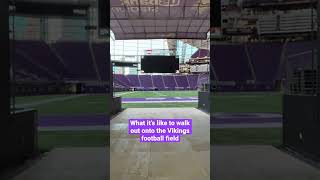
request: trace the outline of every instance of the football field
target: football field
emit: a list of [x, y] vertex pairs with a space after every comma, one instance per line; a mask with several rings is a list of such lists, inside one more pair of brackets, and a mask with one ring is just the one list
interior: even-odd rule
[[[102, 94], [84, 94], [80, 95], [49, 95], [33, 96], [15, 97], [16, 107], [31, 108], [37, 109], [40, 116], [43, 115], [85, 115], [102, 114], [106, 114], [111, 105], [106, 95]], [[154, 107], [197, 107], [197, 91], [130, 91], [128, 92], [116, 92], [115, 95], [122, 97], [122, 108], [139, 107], [143, 108]], [[186, 98], [190, 98], [189, 101], [178, 101]], [[167, 101], [166, 99], [172, 99]]]
[[[73, 126], [73, 124], [88, 125], [105, 125], [108, 110], [111, 106], [110, 101], [105, 94], [84, 94], [80, 95], [56, 95], [36, 96], [18, 97], [15, 99], [17, 107], [33, 108], [38, 110], [39, 120], [39, 126]], [[210, 98], [211, 104], [211, 114], [222, 113], [281, 113], [281, 101], [282, 97], [280, 93], [263, 93], [218, 93], [212, 94]], [[125, 92], [118, 92], [114, 95], [122, 97], [122, 108], [157, 108], [170, 107], [174, 108], [193, 107], [197, 107], [197, 91], [129, 91]], [[45, 151], [53, 147], [84, 146], [104, 146], [108, 144], [108, 138], [104, 130], [58, 130], [56, 131], [39, 131], [39, 145], [41, 149]], [[248, 128], [234, 129], [211, 129], [211, 142], [217, 144], [266, 144], [279, 145], [281, 142], [281, 128]]]
[[[16, 97], [16, 107], [34, 108], [38, 110], [39, 115], [83, 115], [106, 114], [111, 105], [106, 95], [102, 94], [84, 94], [82, 95], [56, 95], [34, 96]], [[215, 112], [250, 113], [281, 113], [281, 93], [218, 93], [210, 95], [211, 109], [211, 113]], [[116, 92], [115, 95], [122, 97], [122, 108], [134, 108], [177, 107], [197, 107], [198, 95], [197, 91], [127, 91], [125, 92]]]

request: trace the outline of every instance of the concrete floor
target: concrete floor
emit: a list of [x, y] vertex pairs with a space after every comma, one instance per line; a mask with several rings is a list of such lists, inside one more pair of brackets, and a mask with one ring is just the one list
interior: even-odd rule
[[[110, 151], [106, 148], [59, 148], [52, 151], [32, 166], [14, 178], [13, 180], [104, 180], [109, 180], [109, 167], [110, 169], [110, 180], [205, 180], [213, 179], [222, 180], [296, 180], [320, 180], [320, 170], [313, 167], [271, 146], [212, 146], [210, 151], [210, 134], [209, 115], [194, 108], [140, 108], [136, 109], [128, 109], [121, 113], [113, 119], [111, 123], [110, 156], [110, 162], [107, 155]], [[190, 136], [182, 136], [180, 143], [140, 143], [138, 136], [128, 135], [127, 128], [127, 123], [129, 118], [193, 118], [193, 134]], [[210, 169], [210, 158], [212, 163]]]
[[38, 161], [32, 166], [15, 177], [13, 180], [108, 180], [108, 173], [105, 169], [109, 169], [108, 162], [108, 158], [106, 154], [109, 150], [106, 148], [57, 148], [48, 153], [45, 157], [42, 158]]
[[313, 167], [308, 164], [293, 157], [271, 146], [212, 146], [211, 155], [212, 164], [211, 172], [212, 176], [211, 179], [224, 180], [320, 180], [320, 170]]
[[[210, 180], [210, 134], [209, 115], [194, 108], [138, 108], [126, 109], [126, 110], [114, 118], [111, 122], [111, 137], [110, 154], [111, 160], [110, 164], [111, 180], [183, 180]], [[135, 135], [128, 135], [127, 128], [127, 123], [129, 118], [191, 118], [193, 125], [193, 135], [182, 136], [180, 143], [140, 143], [139, 136]]]

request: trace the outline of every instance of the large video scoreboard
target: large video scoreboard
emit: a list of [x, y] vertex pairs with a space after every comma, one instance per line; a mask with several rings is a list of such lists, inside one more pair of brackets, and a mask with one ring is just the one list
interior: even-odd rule
[[178, 69], [179, 71], [179, 59], [174, 56], [161, 56], [153, 55], [151, 56], [144, 56], [141, 60], [141, 70], [145, 71], [143, 72], [146, 73], [175, 73]]

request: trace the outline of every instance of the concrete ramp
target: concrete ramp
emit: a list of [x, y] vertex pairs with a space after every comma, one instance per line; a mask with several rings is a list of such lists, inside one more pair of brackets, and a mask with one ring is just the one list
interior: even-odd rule
[[[210, 180], [210, 128], [209, 115], [195, 108], [129, 108], [120, 114], [111, 121], [111, 143], [110, 148], [111, 164], [110, 175], [111, 180]], [[193, 125], [193, 134], [182, 136], [180, 142], [176, 143], [140, 143], [139, 136], [128, 135], [128, 118], [191, 118]]]
[[45, 157], [38, 161], [32, 166], [14, 178], [12, 180], [108, 180], [107, 169], [109, 168], [108, 164], [107, 153], [108, 153], [107, 148], [57, 148], [48, 153]]

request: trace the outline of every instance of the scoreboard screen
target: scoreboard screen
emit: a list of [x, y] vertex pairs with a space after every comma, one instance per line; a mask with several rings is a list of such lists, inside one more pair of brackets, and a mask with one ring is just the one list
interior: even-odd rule
[[174, 56], [145, 56], [145, 57], [141, 59], [141, 70], [142, 70], [146, 73], [175, 73], [178, 69], [179, 71], [179, 59]]

